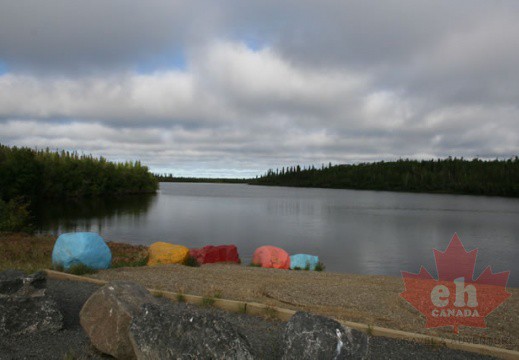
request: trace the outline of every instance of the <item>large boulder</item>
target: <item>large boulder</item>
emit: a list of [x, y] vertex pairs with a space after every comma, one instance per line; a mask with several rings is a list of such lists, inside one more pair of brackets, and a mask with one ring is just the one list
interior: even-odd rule
[[213, 246], [209, 245], [199, 249], [190, 249], [190, 256], [196, 259], [199, 264], [216, 263], [221, 262], [225, 262], [240, 263], [240, 261], [236, 245], [225, 245]]
[[280, 248], [272, 246], [266, 245], [268, 246], [262, 246], [256, 249], [253, 255], [252, 262], [254, 264], [265, 268], [290, 269], [290, 258], [288, 253], [284, 250]]
[[46, 277], [45, 273], [39, 272], [25, 277], [24, 272], [13, 270], [8, 270], [0, 273], [0, 336], [13, 335], [21, 335], [39, 332], [55, 332], [59, 330], [63, 327], [63, 316], [54, 300], [45, 294]]
[[79, 232], [75, 233], [66, 233], [59, 236], [54, 246], [52, 254], [52, 262], [54, 266], [61, 267], [68, 271], [72, 266], [82, 264], [93, 269], [107, 269], [111, 266], [112, 255], [110, 250], [103, 238], [99, 234], [90, 232]]
[[149, 256], [147, 265], [150, 266], [162, 264], [181, 264], [185, 263], [189, 255], [189, 250], [186, 246], [172, 244], [164, 242], [154, 242], [148, 249]]
[[172, 304], [159, 306], [152, 304], [145, 304], [140, 314], [134, 318], [130, 330], [130, 337], [138, 360], [173, 359], [253, 359], [251, 346], [244, 336], [239, 333], [232, 325], [224, 319], [206, 312], [200, 312], [200, 310], [187, 308], [174, 309]]
[[318, 256], [311, 255], [305, 254], [297, 254], [290, 256], [290, 269], [297, 269], [295, 268], [306, 270], [310, 270], [314, 271], [316, 267], [319, 262], [319, 260]]
[[368, 339], [367, 335], [359, 331], [345, 327], [336, 321], [322, 316], [313, 315], [303, 312], [298, 312], [286, 323], [283, 337], [284, 353], [281, 359], [285, 360], [342, 359], [366, 359], [368, 352]]
[[157, 300], [143, 287], [135, 283], [126, 281], [117, 281], [109, 283], [98, 290], [86, 301], [80, 312], [80, 323], [83, 328], [89, 337], [93, 345], [100, 351], [119, 359], [136, 359], [135, 355], [129, 339], [129, 329], [133, 318], [141, 313], [141, 306], [146, 303], [155, 303]]

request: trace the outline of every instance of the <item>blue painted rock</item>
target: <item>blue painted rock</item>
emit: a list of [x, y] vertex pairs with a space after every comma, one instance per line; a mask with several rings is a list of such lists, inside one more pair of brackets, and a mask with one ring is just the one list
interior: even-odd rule
[[85, 232], [78, 232], [76, 233], [66, 233], [59, 236], [54, 246], [52, 254], [52, 263], [56, 266], [61, 266], [66, 270], [75, 265], [82, 264], [93, 269], [107, 269], [111, 266], [112, 255], [109, 248], [101, 236], [97, 233]]
[[311, 270], [315, 270], [316, 265], [318, 264], [319, 260], [318, 256], [311, 255], [305, 254], [296, 254], [291, 256], [290, 257], [290, 267], [291, 269], [295, 269], [296, 267], [303, 270], [307, 268], [308, 267], [310, 271]]

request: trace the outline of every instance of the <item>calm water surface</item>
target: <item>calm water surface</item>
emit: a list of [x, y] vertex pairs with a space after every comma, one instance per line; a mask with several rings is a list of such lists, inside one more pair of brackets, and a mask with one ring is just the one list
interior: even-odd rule
[[432, 275], [436, 275], [433, 248], [444, 250], [456, 231], [467, 250], [479, 249], [476, 266], [476, 276], [488, 265], [492, 265], [493, 272], [511, 270], [508, 286], [519, 287], [519, 199], [449, 195], [441, 195], [345, 190], [253, 186], [238, 184], [161, 183], [158, 195], [135, 196], [118, 199], [103, 199], [66, 203], [41, 204], [37, 210], [37, 226], [42, 232], [97, 231], [107, 240], [137, 244], [150, 244], [156, 241], [167, 241], [191, 247], [199, 247], [210, 244], [237, 244], [243, 263], [248, 263], [255, 248], [268, 244], [282, 247], [290, 253], [307, 253], [319, 255], [329, 271], [368, 274], [400, 275], [400, 271], [418, 272], [420, 265], [424, 265]]

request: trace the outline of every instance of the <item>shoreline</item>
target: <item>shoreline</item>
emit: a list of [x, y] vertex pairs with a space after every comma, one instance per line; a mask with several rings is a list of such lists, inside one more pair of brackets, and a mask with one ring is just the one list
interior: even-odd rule
[[[404, 291], [403, 279], [399, 277], [382, 275], [370, 275], [269, 269], [233, 264], [207, 264], [196, 268], [180, 265], [142, 266], [142, 257], [147, 255], [145, 247], [119, 243], [108, 243], [112, 250], [113, 258], [113, 268], [86, 276], [102, 280], [130, 280], [158, 290], [232, 300], [252, 302], [294, 310], [302, 310], [346, 321], [452, 339], [485, 344], [512, 350], [519, 350], [519, 324], [516, 320], [519, 313], [519, 288], [506, 288], [513, 295], [486, 318], [487, 328], [482, 329], [462, 327], [458, 336], [448, 328], [425, 329], [425, 318], [399, 295]], [[52, 236], [35, 236], [24, 234], [0, 234], [0, 271], [10, 268], [18, 268], [27, 272], [33, 272], [39, 269], [51, 268], [51, 251], [56, 238]]]

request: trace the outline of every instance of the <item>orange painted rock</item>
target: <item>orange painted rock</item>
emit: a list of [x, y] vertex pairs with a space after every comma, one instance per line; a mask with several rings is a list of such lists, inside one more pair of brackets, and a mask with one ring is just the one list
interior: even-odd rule
[[225, 245], [213, 246], [209, 245], [199, 249], [190, 249], [190, 256], [196, 259], [199, 264], [215, 263], [220, 262], [229, 262], [240, 263], [240, 261], [236, 245]]
[[184, 246], [172, 244], [164, 242], [156, 242], [151, 245], [148, 249], [149, 257], [147, 265], [150, 266], [162, 264], [183, 264], [187, 259], [189, 255], [189, 249]]
[[272, 246], [262, 246], [256, 249], [253, 255], [252, 263], [260, 266], [265, 268], [290, 269], [290, 258], [288, 253], [283, 249]]

